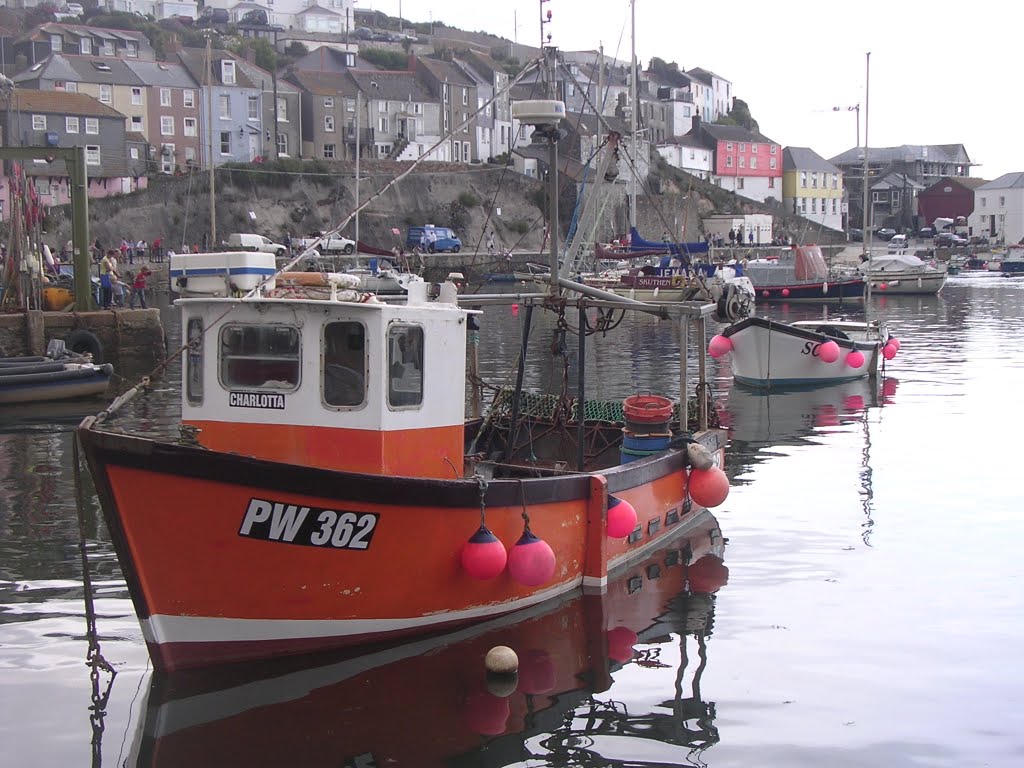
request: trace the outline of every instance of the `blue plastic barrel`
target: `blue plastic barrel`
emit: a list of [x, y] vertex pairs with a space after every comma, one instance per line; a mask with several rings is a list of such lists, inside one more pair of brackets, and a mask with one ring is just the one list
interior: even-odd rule
[[627, 430], [623, 430], [623, 447], [632, 450], [657, 452], [668, 448], [670, 442], [672, 438], [671, 434], [647, 434], [639, 435]]

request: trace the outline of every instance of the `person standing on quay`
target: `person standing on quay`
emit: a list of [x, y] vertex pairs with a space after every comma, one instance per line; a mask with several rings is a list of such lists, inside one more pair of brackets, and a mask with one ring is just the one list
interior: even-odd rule
[[143, 266], [135, 277], [132, 286], [129, 307], [134, 310], [137, 299], [142, 309], [148, 309], [145, 294], [147, 283], [147, 278], [151, 273], [148, 267]]
[[113, 289], [114, 281], [119, 277], [116, 267], [116, 250], [110, 248], [100, 261], [100, 277], [102, 305], [103, 309], [110, 309], [113, 296]]

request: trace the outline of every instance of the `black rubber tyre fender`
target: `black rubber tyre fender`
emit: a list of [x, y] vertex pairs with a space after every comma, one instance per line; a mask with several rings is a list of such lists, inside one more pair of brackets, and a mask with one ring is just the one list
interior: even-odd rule
[[102, 345], [96, 335], [82, 327], [71, 332], [65, 340], [65, 345], [67, 349], [73, 352], [81, 354], [87, 353], [92, 355], [92, 359], [95, 364], [102, 364], [104, 361], [104, 354]]
[[849, 340], [849, 336], [844, 332], [834, 326], [825, 324], [826, 325], [821, 325], [815, 328], [815, 332], [832, 338]]

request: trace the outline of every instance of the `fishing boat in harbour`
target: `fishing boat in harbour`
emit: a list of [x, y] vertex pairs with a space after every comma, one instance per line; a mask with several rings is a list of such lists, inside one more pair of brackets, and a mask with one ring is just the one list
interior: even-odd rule
[[[335, 756], [341, 765], [508, 766], [507, 744], [521, 750], [525, 741], [544, 741], [543, 751], [568, 757], [577, 749], [573, 737], [586, 736], [586, 725], [572, 724], [572, 713], [601, 712], [600, 724], [615, 725], [617, 736], [641, 747], [662, 741], [679, 745], [679, 715], [692, 721], [690, 746], [699, 750], [715, 744], [714, 704], [701, 697], [701, 681], [714, 622], [715, 594], [728, 583], [723, 536], [711, 515], [690, 534], [614, 575], [604, 594], [579, 591], [524, 611], [459, 630], [359, 654], [243, 665], [243, 669], [213, 669], [152, 676], [138, 733], [129, 749], [130, 765], [173, 766], [196, 762], [268, 766], [316, 764], [325, 755]], [[652, 682], [665, 670], [640, 665], [660, 650], [665, 660], [672, 657], [682, 683], [661, 696], [674, 704], [665, 715], [631, 714], [620, 706], [608, 707], [602, 694], [614, 689], [614, 674], [628, 666]], [[488, 675], [483, 661], [490, 648], [500, 645], [512, 648], [518, 656], [518, 676]]]
[[876, 255], [860, 266], [867, 280], [871, 281], [872, 289], [880, 294], [919, 295], [937, 294], [946, 283], [948, 269], [931, 264], [912, 254], [902, 253], [891, 253], [883, 255]]
[[865, 278], [854, 270], [843, 271], [831, 270], [826, 263], [820, 246], [812, 245], [795, 246], [775, 259], [756, 259], [743, 262], [743, 274], [751, 280], [758, 302], [855, 302], [864, 300]]
[[[460, 298], [452, 281], [440, 286], [435, 299], [418, 277], [403, 295], [384, 300], [362, 289], [352, 275], [275, 271], [246, 292], [185, 296], [177, 301], [183, 331], [181, 429], [167, 437], [118, 429], [114, 416], [133, 390], [77, 430], [155, 667], [167, 670], [365, 645], [472, 625], [562, 598], [582, 586], [605, 588], [612, 572], [693, 528], [728, 493], [723, 438], [705, 388], [705, 323], [716, 307], [700, 300], [659, 306], [630, 300], [559, 277], [555, 236], [547, 291]], [[587, 401], [583, 371], [588, 336], [614, 329], [611, 313], [639, 311], [676, 324], [684, 346], [694, 340], [700, 353], [694, 378], [683, 346], [678, 397], [644, 401], [639, 414], [629, 396], [612, 403]], [[497, 389], [487, 409], [466, 408], [466, 366], [479, 335], [479, 309], [512, 304], [524, 307], [522, 349], [515, 387]], [[532, 317], [536, 309], [556, 312], [561, 330], [576, 322], [579, 347], [576, 391], [544, 396], [523, 389]], [[556, 148], [563, 103], [523, 101], [513, 111]], [[625, 437], [653, 440], [641, 457], [625, 450]], [[586, 309], [602, 309], [596, 330]]]
[[1017, 274], [1024, 273], [1024, 245], [1018, 244], [1008, 246], [1005, 253], [1002, 258], [1000, 265], [1001, 272], [1005, 275]]
[[80, 399], [101, 396], [107, 392], [113, 368], [109, 363], [94, 364], [91, 357], [65, 352], [62, 342], [57, 342], [59, 352], [54, 353], [49, 350], [47, 356], [0, 357], [0, 405], [27, 404]]

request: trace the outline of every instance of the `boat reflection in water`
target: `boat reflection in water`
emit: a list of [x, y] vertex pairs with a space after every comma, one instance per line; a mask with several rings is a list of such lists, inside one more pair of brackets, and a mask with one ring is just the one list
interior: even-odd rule
[[[290, 658], [279, 662], [153, 675], [129, 766], [274, 765], [386, 766], [509, 765], [546, 753], [557, 765], [600, 754], [603, 734], [615, 735], [608, 749], [639, 751], [622, 743], [622, 737], [644, 738], [700, 751], [718, 741], [713, 704], [702, 701], [698, 684], [706, 662], [705, 643], [713, 624], [714, 593], [725, 584], [729, 573], [722, 560], [724, 541], [715, 519], [706, 512], [699, 526], [614, 576], [604, 594], [574, 592], [564, 599], [463, 630], [382, 649], [356, 657]], [[594, 695], [612, 688], [612, 672], [633, 663], [666, 681], [665, 711], [631, 716], [614, 703], [597, 701]], [[511, 646], [519, 656], [519, 675], [510, 681], [487, 676], [483, 661], [488, 650], [497, 645]], [[634, 649], [634, 645], [660, 643], [681, 647], [681, 662], [675, 674], [666, 675], [657, 648]], [[699, 663], [689, 672], [687, 646], [696, 642]], [[685, 696], [679, 681], [691, 677], [691, 695]]]

